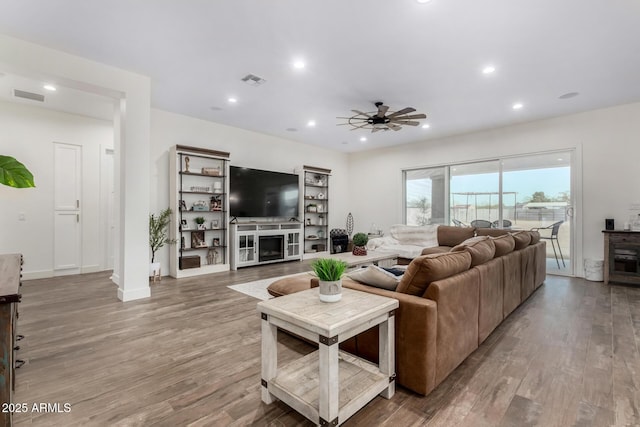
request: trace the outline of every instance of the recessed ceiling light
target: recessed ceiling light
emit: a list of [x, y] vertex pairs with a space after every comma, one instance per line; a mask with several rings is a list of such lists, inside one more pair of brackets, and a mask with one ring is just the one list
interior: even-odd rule
[[563, 159], [562, 158], [558, 158], [557, 161], [563, 161]]
[[427, 129], [431, 127], [430, 126], [429, 124], [423, 124], [422, 127], [423, 129]]
[[315, 120], [310, 120], [307, 122], [307, 126], [310, 127], [315, 127], [316, 125], [316, 124]]
[[494, 73], [496, 69], [495, 68], [493, 65], [487, 65], [482, 69], [482, 73], [486, 75]]
[[367, 140], [367, 138], [365, 137], [361, 137], [360, 140], [362, 142], [366, 142]]
[[229, 103], [236, 103], [238, 102], [237, 98], [233, 97], [229, 97], [228, 100]]
[[293, 67], [296, 69], [304, 69], [306, 65], [304, 61], [300, 59], [298, 59], [293, 62]]
[[416, 0], [417, 2], [422, 4], [427, 3], [428, 3], [432, 0]]
[[523, 108], [523, 104], [521, 103], [515, 103], [512, 105], [512, 109], [517, 110], [521, 109]]
[[56, 91], [57, 89], [56, 87], [50, 84], [46, 84], [42, 87], [45, 89], [49, 91]]
[[559, 95], [559, 99], [569, 99], [577, 96], [580, 94], [577, 92], [568, 92], [570, 93], [566, 93], [560, 96]]

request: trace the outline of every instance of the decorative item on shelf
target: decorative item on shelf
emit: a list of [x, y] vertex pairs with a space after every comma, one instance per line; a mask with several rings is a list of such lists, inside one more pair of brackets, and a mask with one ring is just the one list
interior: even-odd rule
[[183, 236], [181, 236], [181, 249], [185, 249], [186, 247], [185, 241], [185, 237]]
[[207, 264], [211, 265], [216, 264], [217, 264], [218, 253], [217, 250], [213, 249], [209, 249], [207, 255]]
[[182, 231], [190, 230], [190, 228], [186, 219], [181, 219], [180, 228], [181, 232]]
[[317, 212], [319, 213], [324, 212], [324, 208], [322, 204], [319, 204], [317, 207]]
[[312, 269], [319, 279], [319, 297], [321, 302], [336, 302], [340, 300], [342, 295], [342, 283], [341, 279], [348, 265], [343, 261], [333, 258], [319, 258], [312, 263]]
[[354, 220], [352, 214], [349, 212], [347, 216], [346, 225], [346, 230], [349, 237], [350, 238], [353, 232], [354, 226]]
[[319, 239], [323, 239], [324, 237], [324, 230], [321, 229], [317, 231], [317, 235]]
[[204, 175], [215, 176], [219, 176], [221, 175], [221, 171], [220, 167], [203, 167], [201, 170], [201, 174]]
[[325, 199], [325, 195], [324, 193], [320, 193], [317, 195], [317, 199], [323, 200]]
[[318, 217], [318, 224], [316, 225], [323, 226], [324, 224], [324, 215], [322, 214], [321, 213]]
[[179, 257], [179, 268], [182, 269], [199, 268], [201, 265], [201, 261], [200, 256], [196, 255], [192, 256], [183, 256]]
[[210, 199], [209, 207], [210, 211], [222, 211], [222, 200], [221, 196], [212, 196]]
[[200, 192], [211, 193], [211, 187], [209, 186], [190, 186], [190, 191], [195, 192]]
[[190, 172], [189, 169], [189, 165], [190, 159], [187, 155], [184, 159], [185, 163], [185, 172]]
[[202, 200], [196, 202], [194, 202], [192, 206], [192, 210], [195, 211], [207, 211], [209, 210], [208, 206], [206, 202]]
[[309, 212], [314, 213], [318, 211], [318, 205], [311, 203], [313, 204], [308, 204], [306, 207], [306, 211]]
[[187, 209], [186, 204], [184, 200], [179, 200], [179, 204], [178, 209], [181, 211], [186, 211]]
[[213, 237], [212, 246], [217, 247], [221, 246], [220, 245], [220, 239], [218, 238], [214, 238]]
[[218, 182], [220, 181], [213, 183], [213, 193], [222, 193], [222, 182]]
[[318, 186], [324, 186], [324, 176], [322, 175], [315, 175], [315, 180], [314, 184]]
[[161, 278], [161, 267], [159, 262], [155, 263], [155, 253], [166, 244], [175, 244], [177, 239], [170, 239], [168, 235], [168, 228], [170, 221], [170, 217], [172, 212], [170, 208], [167, 208], [158, 215], [151, 214], [149, 217], [149, 243], [152, 253], [149, 271], [149, 277], [153, 277], [154, 282], [157, 278]]
[[215, 219], [217, 220], [212, 220], [211, 223], [211, 228], [214, 229], [218, 229], [219, 227], [219, 220]]
[[353, 239], [353, 243], [354, 247], [352, 253], [357, 256], [363, 256], [367, 255], [366, 245], [368, 241], [368, 237], [367, 234], [359, 232], [359, 233], [354, 234]]
[[309, 225], [313, 225], [311, 223], [311, 219], [309, 218], [307, 218], [306, 223], [306, 225], [311, 226]]
[[203, 217], [197, 217], [193, 220], [196, 222], [198, 231], [199, 230], [206, 230], [206, 225], [204, 224], [205, 220], [205, 218]]
[[206, 242], [205, 241], [205, 232], [203, 231], [193, 231], [195, 232], [191, 232], [191, 247], [194, 248], [206, 248], [207, 246]]

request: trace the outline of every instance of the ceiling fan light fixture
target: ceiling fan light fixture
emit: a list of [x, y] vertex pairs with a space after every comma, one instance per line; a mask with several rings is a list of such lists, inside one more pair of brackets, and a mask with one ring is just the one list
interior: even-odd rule
[[422, 125], [423, 130], [424, 129], [426, 129], [430, 128], [430, 125], [425, 123], [425, 124]]

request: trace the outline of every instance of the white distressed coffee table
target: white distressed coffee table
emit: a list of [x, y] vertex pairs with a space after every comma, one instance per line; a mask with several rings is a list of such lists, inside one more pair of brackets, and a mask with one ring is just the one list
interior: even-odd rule
[[[343, 288], [342, 300], [334, 303], [324, 303], [319, 300], [318, 287], [257, 303], [262, 319], [262, 401], [268, 404], [278, 398], [316, 424], [338, 426], [379, 394], [388, 399], [395, 393], [395, 364], [394, 311], [399, 305], [397, 300], [363, 292]], [[318, 350], [284, 366], [277, 366], [277, 333], [278, 327], [319, 344]], [[368, 329], [379, 324], [379, 366], [339, 350], [339, 343]]]

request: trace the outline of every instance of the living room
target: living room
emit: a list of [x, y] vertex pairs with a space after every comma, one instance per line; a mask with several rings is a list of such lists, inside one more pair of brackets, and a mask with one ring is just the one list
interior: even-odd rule
[[[99, 290], [100, 300], [113, 308], [108, 298], [130, 301], [162, 297], [168, 285], [183, 286], [167, 278], [159, 288], [148, 283], [147, 213], [158, 212], [169, 206], [169, 148], [181, 144], [230, 152], [233, 165], [289, 173], [306, 164], [331, 169], [331, 212], [329, 228], [344, 228], [348, 213], [353, 213], [356, 231], [369, 231], [372, 224], [388, 233], [391, 225], [405, 223], [402, 171], [427, 166], [448, 165], [563, 150], [575, 152], [573, 193], [576, 211], [573, 220], [573, 276], [584, 277], [583, 260], [602, 257], [604, 218], [613, 218], [619, 229], [629, 218], [630, 205], [640, 201], [637, 173], [640, 98], [635, 85], [626, 85], [627, 97], [601, 102], [597, 107], [538, 117], [523, 116], [507, 122], [435, 137], [425, 136], [405, 144], [378, 145], [372, 133], [368, 145], [354, 139], [343, 145], [341, 139], [328, 142], [325, 146], [297, 142], [314, 132], [301, 123], [297, 132], [290, 131], [288, 138], [190, 116], [176, 107], [152, 103], [153, 87], [160, 84], [141, 73], [116, 68], [117, 64], [104, 65], [58, 46], [21, 35], [5, 23], [0, 38], [0, 72], [44, 79], [52, 76], [62, 85], [127, 101], [115, 106], [119, 120], [98, 120], [0, 100], [0, 122], [7, 131], [0, 139], [3, 154], [12, 155], [31, 167], [36, 179], [36, 189], [21, 192], [0, 188], [0, 217], [4, 224], [0, 253], [24, 253], [24, 279], [36, 279], [46, 287], [46, 278], [54, 276], [53, 213], [43, 212], [41, 206], [51, 206], [52, 176], [51, 158], [42, 155], [54, 141], [81, 144], [88, 138], [100, 140], [101, 147], [85, 148], [92, 160], [83, 169], [87, 184], [83, 191], [99, 187], [100, 149], [113, 149], [118, 157], [114, 161], [121, 172], [116, 178], [116, 230], [116, 255], [112, 263], [117, 289]], [[95, 274], [109, 265], [107, 238], [88, 226], [83, 240], [83, 262], [80, 272]], [[614, 65], [605, 81], [624, 81], [624, 75], [637, 75], [638, 61], [628, 57], [630, 50], [617, 49], [627, 55], [622, 67]], [[334, 118], [351, 114], [349, 109], [374, 109], [367, 93], [359, 104], [331, 113], [331, 128], [341, 121]], [[270, 267], [255, 271], [240, 272], [245, 282], [256, 279], [260, 274], [291, 274], [296, 268], [286, 264], [279, 273]], [[104, 200], [95, 200], [86, 214], [94, 221], [107, 227], [107, 220], [101, 216]], [[590, 88], [554, 87], [556, 97], [574, 89], [583, 97], [588, 97]], [[158, 252], [163, 271], [168, 271], [169, 251], [167, 247]], [[242, 306], [242, 315], [253, 315], [249, 300], [231, 299]], [[637, 19], [637, 6], [624, 3], [620, 9], [628, 8], [628, 20]], [[423, 405], [419, 399], [404, 396], [402, 402], [412, 401], [411, 408]], [[589, 298], [601, 298], [601, 289], [584, 291]], [[430, 102], [425, 102], [426, 113], [435, 132], [438, 123], [431, 122]], [[191, 280], [183, 285], [205, 299]], [[395, 404], [393, 400], [382, 404], [390, 414]], [[563, 289], [564, 278], [550, 278]], [[409, 105], [424, 101], [402, 98]], [[368, 40], [375, 38], [375, 31], [369, 34], [362, 30]], [[387, 134], [386, 139], [412, 129]], [[342, 130], [348, 138], [359, 133]], [[411, 97], [425, 98], [429, 95], [404, 94]], [[507, 104], [504, 115], [514, 113]], [[378, 64], [372, 60], [367, 66], [374, 69]], [[303, 422], [291, 415], [290, 423]], [[580, 56], [591, 50], [583, 46]], [[27, 145], [33, 138], [39, 146]], [[257, 319], [250, 324], [259, 329]], [[605, 28], [617, 25], [607, 21]]]

